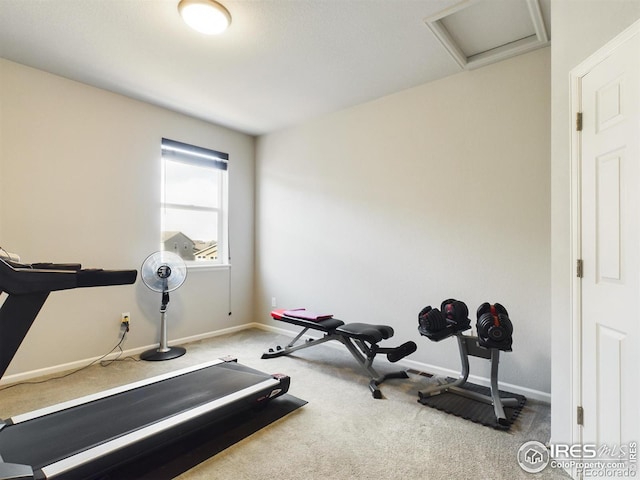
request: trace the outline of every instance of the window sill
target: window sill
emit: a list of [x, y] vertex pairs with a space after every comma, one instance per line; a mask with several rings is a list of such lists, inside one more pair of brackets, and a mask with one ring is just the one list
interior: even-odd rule
[[212, 263], [196, 262], [185, 262], [188, 270], [204, 271], [225, 270], [230, 270], [231, 264], [227, 263], [223, 264]]

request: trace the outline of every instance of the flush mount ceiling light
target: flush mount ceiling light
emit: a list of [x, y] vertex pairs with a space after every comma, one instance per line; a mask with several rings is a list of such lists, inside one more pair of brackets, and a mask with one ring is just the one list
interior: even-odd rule
[[221, 4], [213, 0], [181, 0], [178, 5], [179, 12], [186, 24], [197, 31], [201, 33], [210, 35], [223, 33], [231, 23], [231, 16], [228, 10]]

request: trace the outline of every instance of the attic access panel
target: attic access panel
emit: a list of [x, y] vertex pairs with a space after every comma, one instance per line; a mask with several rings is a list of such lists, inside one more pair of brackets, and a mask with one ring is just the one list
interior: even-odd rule
[[443, 45], [461, 67], [465, 69], [472, 69], [531, 51], [548, 45], [548, 37], [540, 7], [539, 0], [466, 0], [424, 20]]

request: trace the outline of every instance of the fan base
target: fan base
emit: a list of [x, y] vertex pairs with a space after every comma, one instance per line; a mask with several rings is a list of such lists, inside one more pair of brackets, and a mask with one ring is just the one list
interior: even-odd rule
[[171, 347], [166, 351], [161, 351], [158, 349], [148, 350], [140, 354], [140, 359], [148, 361], [161, 361], [173, 359], [181, 356], [186, 353], [186, 349], [181, 347]]

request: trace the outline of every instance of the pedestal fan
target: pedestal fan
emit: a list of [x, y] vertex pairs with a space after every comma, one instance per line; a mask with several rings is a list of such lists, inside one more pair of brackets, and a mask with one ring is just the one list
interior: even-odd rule
[[151, 290], [162, 294], [162, 298], [160, 310], [161, 316], [161, 337], [159, 349], [145, 351], [140, 355], [141, 359], [149, 361], [157, 361], [173, 359], [185, 354], [187, 349], [180, 347], [168, 347], [167, 340], [166, 312], [169, 301], [169, 292], [176, 290], [185, 282], [187, 270], [185, 263], [181, 257], [171, 252], [159, 251], [148, 256], [144, 261], [141, 268], [141, 277], [145, 285]]

